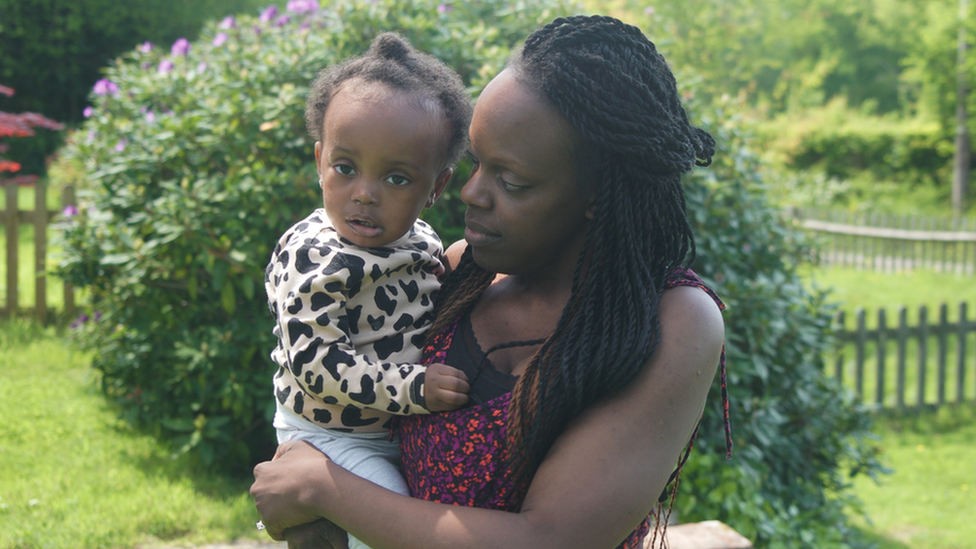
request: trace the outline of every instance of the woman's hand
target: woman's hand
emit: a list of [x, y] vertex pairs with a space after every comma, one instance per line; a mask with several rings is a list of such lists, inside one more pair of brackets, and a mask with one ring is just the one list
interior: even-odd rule
[[279, 446], [272, 461], [260, 463], [254, 468], [255, 481], [251, 487], [250, 492], [268, 533], [273, 539], [281, 541], [286, 539], [285, 533], [286, 529], [315, 521], [323, 517], [316, 513], [311, 503], [317, 495], [312, 487], [320, 485], [311, 481], [310, 476], [319, 471], [325, 472], [328, 458], [312, 446], [303, 442], [287, 442]]

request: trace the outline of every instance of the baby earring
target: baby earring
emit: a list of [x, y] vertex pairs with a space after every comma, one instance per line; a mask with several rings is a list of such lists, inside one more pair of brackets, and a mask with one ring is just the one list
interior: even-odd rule
[[425, 208], [431, 208], [434, 204], [437, 198], [436, 195], [432, 194], [432, 195], [428, 197]]

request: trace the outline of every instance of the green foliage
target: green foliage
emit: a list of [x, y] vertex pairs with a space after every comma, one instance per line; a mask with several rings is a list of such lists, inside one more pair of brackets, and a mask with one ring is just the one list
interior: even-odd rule
[[[420, 49], [439, 55], [458, 69], [467, 83], [477, 89], [500, 70], [511, 46], [563, 7], [557, 2], [457, 2], [447, 11], [431, 0], [384, 0], [368, 3], [340, 0], [312, 15], [290, 13], [292, 21], [280, 25], [243, 15], [230, 30], [208, 25], [187, 56], [170, 55], [169, 48], [129, 52], [105, 72], [121, 91], [92, 97], [95, 112], [65, 152], [82, 162], [90, 188], [81, 193], [80, 215], [64, 220], [62, 277], [90, 291], [91, 320], [78, 330], [79, 339], [92, 350], [104, 391], [117, 403], [126, 418], [173, 442], [174, 449], [223, 468], [244, 467], [268, 455], [273, 440], [268, 423], [273, 410], [270, 376], [274, 371], [268, 355], [274, 344], [263, 286], [263, 271], [278, 235], [320, 203], [311, 144], [303, 127], [304, 97], [310, 80], [321, 68], [364, 50], [379, 31], [398, 30]], [[450, 236], [444, 223], [457, 219], [456, 186], [429, 218], [445, 239]], [[220, 32], [228, 34], [225, 44], [212, 45]]]
[[757, 547], [849, 547], [860, 543], [844, 512], [856, 507], [847, 480], [848, 475], [880, 473], [876, 448], [869, 437], [870, 419], [839, 386], [824, 377], [823, 353], [831, 348], [830, 325], [832, 309], [824, 292], [805, 289], [798, 270], [811, 256], [810, 246], [765, 199], [761, 163], [745, 146], [736, 121], [717, 109], [695, 104], [693, 97], [690, 109], [696, 119], [710, 112], [705, 124], [718, 140], [718, 150], [711, 168], [696, 171], [687, 183], [688, 205], [698, 240], [698, 260], [695, 267], [713, 286], [729, 307], [725, 314], [731, 414], [736, 447], [734, 460], [726, 464], [719, 389], [714, 387], [700, 430], [701, 438], [685, 470], [677, 504], [681, 520], [720, 519], [754, 540]]
[[[253, 11], [267, 0], [141, 0], [137, 2], [120, 2], [113, 0], [79, 0], [68, 2], [53, 0], [0, 0], [0, 82], [17, 90], [17, 97], [0, 100], [0, 110], [41, 112], [53, 118], [73, 125], [81, 121], [86, 99], [103, 66], [119, 54], [146, 40], [168, 44], [180, 36], [195, 37], [204, 21], [230, 13]], [[63, 142], [60, 135], [41, 134], [12, 144], [11, 155], [21, 159], [25, 173], [44, 174], [44, 158]]]
[[831, 177], [848, 179], [867, 173], [875, 180], [896, 180], [905, 186], [920, 185], [937, 187], [950, 180], [953, 151], [952, 141], [946, 140], [937, 121], [881, 117], [852, 110], [840, 98], [822, 107], [811, 108], [801, 113], [779, 116], [768, 122], [756, 124], [756, 138], [772, 161], [794, 172], [817, 171]]
[[886, 0], [742, 0], [734, 2], [719, 0], [666, 1], [649, 4], [641, 0], [594, 1], [592, 5], [606, 4], [613, 9], [622, 10], [655, 41], [674, 66], [693, 68], [702, 78], [702, 93], [716, 98], [725, 94], [772, 113], [821, 105], [832, 97], [843, 96], [855, 107], [869, 102], [884, 113], [903, 108], [903, 87], [899, 83], [900, 64], [908, 55], [912, 40], [910, 30], [915, 28], [916, 13], [924, 6], [922, 1]]

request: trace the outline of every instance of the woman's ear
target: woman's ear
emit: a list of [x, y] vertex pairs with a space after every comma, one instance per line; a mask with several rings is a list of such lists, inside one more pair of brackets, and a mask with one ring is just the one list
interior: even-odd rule
[[454, 169], [453, 167], [449, 167], [440, 172], [435, 181], [434, 186], [425, 206], [427, 208], [431, 208], [436, 201], [443, 192], [453, 176]]
[[321, 188], [323, 184], [322, 179], [322, 175], [320, 166], [321, 146], [321, 141], [316, 141], [314, 145], [314, 150], [315, 162], [316, 170], [319, 176], [319, 184]]

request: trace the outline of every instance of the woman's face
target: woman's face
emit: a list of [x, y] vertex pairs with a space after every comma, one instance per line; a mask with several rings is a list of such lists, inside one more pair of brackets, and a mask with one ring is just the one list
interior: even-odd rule
[[510, 274], [537, 274], [548, 270], [573, 269], [581, 249], [587, 225], [592, 215], [593, 191], [579, 180], [579, 165], [573, 137], [578, 133], [541, 95], [519, 82], [511, 70], [505, 70], [486, 86], [476, 105], [470, 129], [471, 153], [476, 163], [470, 179], [461, 191], [460, 196], [467, 206], [465, 239], [471, 248], [476, 262], [488, 271]]

